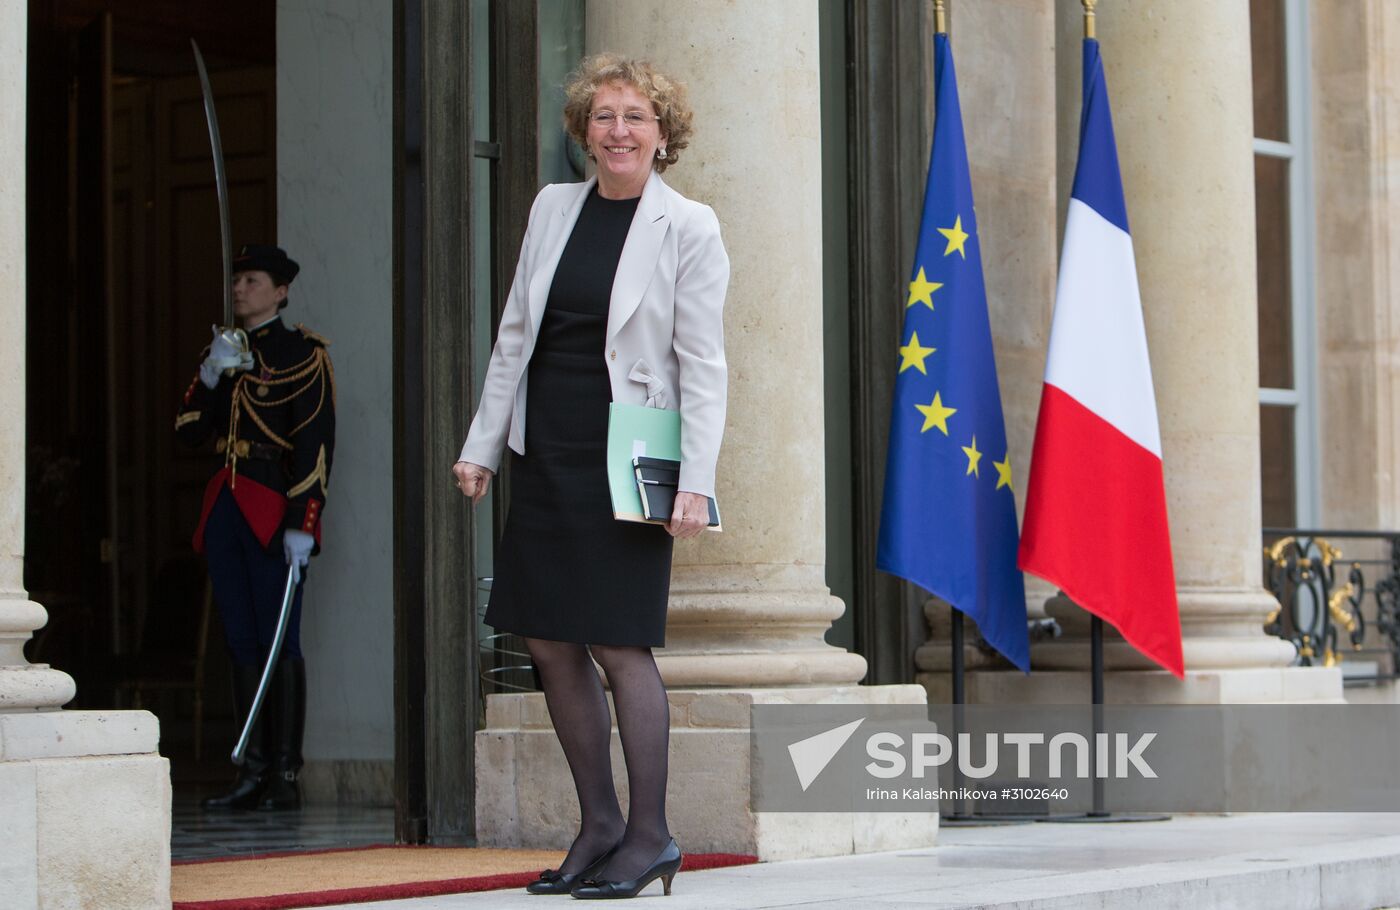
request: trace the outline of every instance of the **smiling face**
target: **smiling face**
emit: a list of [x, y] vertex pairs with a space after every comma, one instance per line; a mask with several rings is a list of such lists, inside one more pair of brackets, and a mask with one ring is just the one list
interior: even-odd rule
[[[653, 105], [647, 97], [629, 83], [613, 82], [600, 86], [594, 96], [590, 112], [611, 111], [615, 115], [611, 124], [606, 126], [589, 121], [587, 137], [588, 150], [597, 163], [599, 191], [605, 198], [630, 198], [640, 195], [653, 167], [658, 147], [664, 143]], [[642, 126], [628, 127], [623, 116], [629, 111], [641, 111], [647, 115]]]

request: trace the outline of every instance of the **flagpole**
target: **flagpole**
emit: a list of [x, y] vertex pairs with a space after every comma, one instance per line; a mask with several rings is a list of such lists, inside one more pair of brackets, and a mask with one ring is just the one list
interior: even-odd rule
[[[1093, 717], [1093, 741], [1097, 744], [1099, 734], [1104, 732], [1104, 694], [1103, 621], [1099, 615], [1093, 614], [1091, 620], [1091, 698]], [[1092, 806], [1087, 818], [1103, 819], [1109, 816], [1105, 806], [1104, 780], [1098, 774], [1096, 770], [1092, 786]], [[1098, 0], [1081, 0], [1084, 12], [1084, 35], [1086, 40], [1096, 40], [1096, 18], [1095, 7]]]
[[[1094, 743], [1098, 743], [1100, 734], [1104, 733], [1104, 666], [1103, 643], [1103, 619], [1094, 613], [1091, 620], [1091, 675]], [[1092, 788], [1092, 807], [1089, 813], [1089, 818], [1103, 818], [1109, 816], [1105, 804], [1105, 781], [1096, 768]]]
[[[952, 721], [951, 740], [956, 743], [964, 723], [963, 708], [965, 701], [964, 634], [964, 615], [956, 606], [950, 604], [951, 616], [951, 645]], [[934, 0], [934, 29], [936, 35], [948, 35], [946, 0]], [[956, 798], [951, 813], [944, 816], [944, 821], [969, 823], [973, 819], [964, 800]], [[961, 791], [964, 781], [960, 766], [955, 763], [953, 771], [953, 789], [957, 792]]]
[[[951, 618], [951, 664], [952, 702], [953, 706], [951, 738], [954, 743], [958, 742], [958, 735], [964, 724], [962, 707], [965, 703], [964, 635], [964, 618], [962, 612], [950, 602]], [[948, 35], [946, 0], [934, 0], [934, 29], [936, 35]], [[945, 818], [950, 821], [972, 821], [966, 802], [959, 797], [954, 802], [952, 811]], [[954, 764], [953, 789], [960, 793], [964, 782], [961, 768]]]
[[[983, 638], [1020, 668], [1028, 665], [1023, 576], [993, 556], [1010, 552], [1016, 543], [1016, 512], [1011, 492], [977, 479], [978, 440], [994, 434], [997, 454], [1005, 451], [1004, 418], [995, 379], [993, 351], [979, 250], [975, 246], [971, 179], [949, 38], [947, 0], [933, 0], [924, 10], [932, 9], [933, 42], [933, 114], [935, 125], [919, 235], [903, 325], [911, 341], [901, 349], [900, 373], [913, 366], [928, 383], [909, 375], [896, 382], [877, 567], [944, 599], [951, 609], [951, 718], [938, 714], [941, 732], [958, 744], [967, 726], [965, 672], [966, 620], [969, 616], [982, 628]], [[915, 328], [927, 336], [941, 329], [948, 346], [957, 345], [980, 365], [974, 370], [954, 370], [941, 359], [925, 369], [921, 359], [933, 350], [919, 345]], [[992, 820], [969, 816], [981, 801], [963, 792], [962, 764], [955, 760], [947, 770], [956, 790], [940, 805], [944, 821], [971, 824]], [[930, 458], [938, 446], [957, 444], [945, 421], [956, 412], [969, 430], [980, 427], [984, 432], [963, 449], [972, 467], [964, 473], [956, 459]], [[932, 325], [932, 292], [944, 287], [942, 301], [968, 304], [939, 305], [938, 325]], [[961, 411], [942, 404], [944, 395], [959, 397]], [[924, 418], [922, 425], [912, 419], [915, 406]], [[934, 508], [919, 508], [915, 500], [934, 502]], [[941, 255], [960, 253], [945, 264]]]
[[[1091, 700], [1093, 716], [1093, 741], [1097, 744], [1099, 734], [1103, 732], [1104, 689], [1103, 632], [1103, 620], [1095, 613], [1091, 618]], [[1087, 817], [1091, 819], [1104, 819], [1110, 816], [1105, 806], [1104, 780], [1099, 776], [1096, 770], [1092, 785], [1092, 807]], [[1096, 18], [1095, 7], [1098, 0], [1081, 0], [1084, 12], [1084, 35], [1086, 40], [1096, 40]]]

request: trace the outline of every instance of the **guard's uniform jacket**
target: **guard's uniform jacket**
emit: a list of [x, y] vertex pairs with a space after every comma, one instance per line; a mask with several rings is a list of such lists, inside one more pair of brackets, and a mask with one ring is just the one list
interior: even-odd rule
[[200, 446], [216, 433], [215, 447], [225, 463], [208, 484], [193, 542], [196, 551], [202, 552], [205, 525], [223, 487], [228, 487], [249, 526], [263, 547], [269, 547], [281, 528], [300, 530], [314, 535], [319, 552], [321, 519], [325, 505], [334, 447], [335, 415], [334, 373], [327, 349], [328, 342], [302, 326], [288, 329], [279, 316], [249, 333], [254, 369], [221, 377], [215, 389], [208, 389], [196, 375], [186, 392], [175, 423], [176, 435], [189, 446]]

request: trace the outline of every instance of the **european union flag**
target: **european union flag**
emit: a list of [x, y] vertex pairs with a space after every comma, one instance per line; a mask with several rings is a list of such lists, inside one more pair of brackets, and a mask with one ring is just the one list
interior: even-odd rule
[[936, 122], [919, 238], [905, 310], [893, 406], [877, 559], [877, 568], [916, 583], [974, 619], [985, 640], [1025, 672], [1029, 670], [1024, 584], [1017, 563], [1018, 534], [1011, 471], [992, 344], [971, 184], [952, 54], [946, 34], [935, 35]]

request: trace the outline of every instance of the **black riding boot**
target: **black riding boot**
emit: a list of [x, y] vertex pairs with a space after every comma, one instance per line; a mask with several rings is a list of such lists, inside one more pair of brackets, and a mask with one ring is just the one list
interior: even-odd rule
[[[202, 800], [201, 807], [207, 811], [248, 810], [256, 807], [266, 788], [269, 771], [269, 758], [264, 746], [263, 723], [261, 716], [251, 730], [244, 763], [239, 769], [233, 787], [225, 793]], [[255, 666], [237, 666], [233, 667], [233, 690], [237, 730], [241, 733], [260, 681], [262, 668]]]
[[301, 795], [298, 779], [303, 763], [302, 746], [305, 717], [306, 682], [304, 661], [300, 659], [279, 660], [275, 673], [272, 694], [275, 699], [275, 709], [270, 717], [274, 724], [272, 765], [267, 786], [258, 807], [264, 810], [297, 809], [301, 807]]

